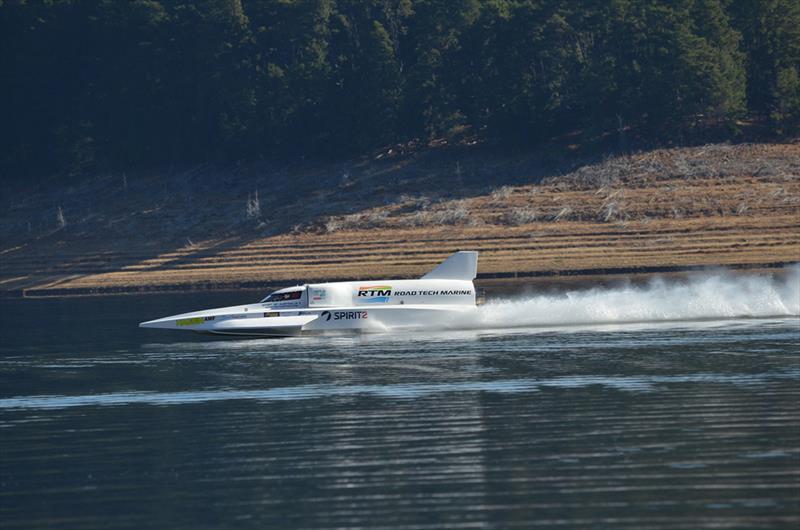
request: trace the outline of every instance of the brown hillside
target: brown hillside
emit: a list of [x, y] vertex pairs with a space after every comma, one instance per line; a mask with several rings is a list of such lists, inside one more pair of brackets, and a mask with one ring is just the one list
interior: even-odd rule
[[[384, 204], [350, 208], [351, 213], [332, 215], [319, 206], [316, 215], [298, 216], [291, 232], [268, 234], [229, 234], [176, 246], [133, 237], [109, 242], [90, 238], [51, 237], [14, 243], [0, 253], [0, 287], [6, 295], [82, 294], [100, 292], [257, 286], [309, 280], [418, 276], [455, 249], [480, 250], [480, 275], [494, 277], [679, 270], [702, 266], [771, 267], [800, 261], [800, 145], [768, 145], [714, 146], [656, 151], [615, 158], [532, 184], [516, 183], [473, 194], [414, 193], [414, 181], [403, 184], [407, 192]], [[306, 197], [308, 201], [324, 201], [336, 206], [328, 211], [339, 211], [350, 186], [391, 186], [372, 177], [369, 182], [355, 182], [335, 191], [336, 195]], [[457, 179], [440, 179], [457, 186]]]

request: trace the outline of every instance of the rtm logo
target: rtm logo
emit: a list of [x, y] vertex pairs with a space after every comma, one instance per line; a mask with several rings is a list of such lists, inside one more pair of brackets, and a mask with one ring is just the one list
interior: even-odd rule
[[371, 286], [359, 287], [357, 296], [360, 300], [359, 301], [366, 303], [387, 303], [392, 293], [392, 287], [387, 285], [381, 285], [379, 286]]

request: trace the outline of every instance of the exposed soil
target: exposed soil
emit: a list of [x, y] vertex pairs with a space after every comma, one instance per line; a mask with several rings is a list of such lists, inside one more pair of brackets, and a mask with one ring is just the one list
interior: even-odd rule
[[[126, 230], [106, 229], [107, 238], [94, 232], [91, 220], [48, 233], [7, 237], [0, 252], [0, 295], [33, 296], [270, 286], [305, 281], [419, 276], [454, 250], [480, 250], [479, 270], [482, 278], [503, 278], [677, 271], [709, 266], [750, 267], [780, 267], [800, 260], [800, 144], [780, 145], [720, 145], [646, 152], [586, 165], [563, 174], [535, 175], [528, 182], [515, 171], [488, 187], [459, 181], [461, 171], [472, 171], [469, 163], [438, 175], [439, 191], [431, 183], [432, 175], [407, 161], [404, 176], [415, 171], [423, 176], [399, 182], [395, 173], [363, 168], [331, 189], [306, 190], [303, 200], [277, 202], [276, 193], [263, 201], [251, 222], [234, 225], [213, 219], [218, 208], [206, 194], [212, 189], [204, 183], [194, 202], [188, 194], [185, 207], [202, 210], [191, 214], [174, 210], [171, 221], [146, 211], [146, 194], [121, 202], [107, 195], [110, 209], [126, 220]], [[175, 224], [147, 232], [153, 224], [193, 219], [192, 232], [203, 238], [174, 236], [185, 231]], [[25, 199], [32, 209], [46, 199], [28, 194]], [[17, 207], [16, 227], [24, 221], [25, 209]], [[267, 218], [281, 213], [280, 229]], [[197, 215], [211, 219], [206, 226], [196, 222]]]

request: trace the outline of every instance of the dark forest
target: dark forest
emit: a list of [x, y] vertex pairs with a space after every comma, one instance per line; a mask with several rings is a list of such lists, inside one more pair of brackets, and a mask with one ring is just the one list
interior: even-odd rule
[[275, 0], [265, 1], [229, 0], [176, 1], [57, 0], [49, 1], [0, 1], [1, 137], [0, 176], [14, 180], [58, 173], [66, 175], [207, 161], [297, 157], [332, 158], [357, 155], [390, 144], [435, 138], [470, 139], [525, 148], [567, 133], [588, 140], [601, 137], [668, 145], [686, 144], [710, 137], [734, 140], [749, 123], [774, 139], [796, 134], [800, 123], [800, 3], [795, 0]]

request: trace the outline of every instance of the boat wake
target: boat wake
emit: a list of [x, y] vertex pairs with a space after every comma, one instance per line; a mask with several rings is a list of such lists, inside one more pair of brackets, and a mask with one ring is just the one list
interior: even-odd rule
[[800, 265], [794, 265], [773, 276], [745, 275], [724, 271], [698, 273], [683, 280], [670, 280], [655, 278], [645, 285], [627, 284], [612, 288], [598, 288], [491, 301], [480, 307], [470, 327], [493, 328], [556, 326], [728, 319], [739, 318], [759, 318], [800, 316]]

